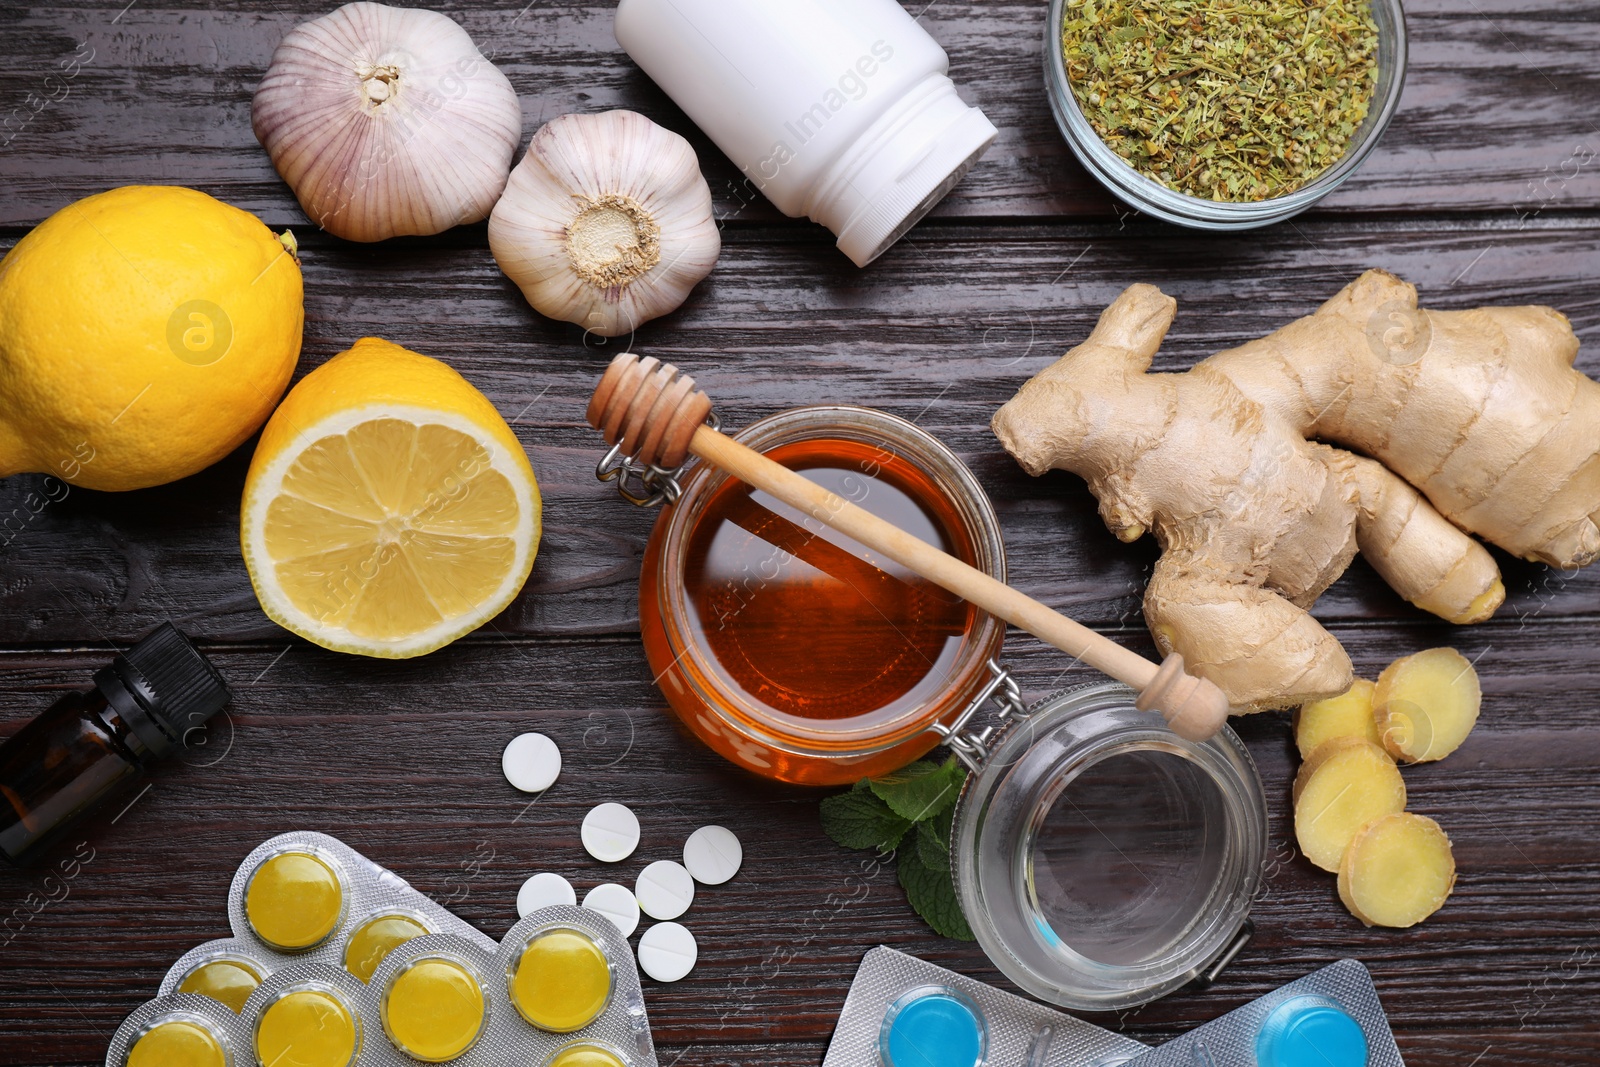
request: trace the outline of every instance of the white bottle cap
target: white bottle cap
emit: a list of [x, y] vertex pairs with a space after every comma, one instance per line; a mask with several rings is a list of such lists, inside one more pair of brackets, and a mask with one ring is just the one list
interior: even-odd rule
[[624, 938], [630, 937], [640, 922], [640, 908], [632, 892], [624, 886], [613, 883], [604, 883], [588, 891], [583, 900], [582, 907], [603, 915], [615, 925]]
[[576, 904], [575, 890], [567, 879], [559, 874], [544, 872], [532, 876], [525, 881], [519, 890], [517, 898], [517, 907], [519, 918], [526, 918], [531, 912], [547, 907], [560, 905], [571, 906]]
[[684, 846], [684, 865], [697, 882], [708, 885], [718, 885], [729, 881], [738, 871], [742, 863], [742, 847], [738, 838], [726, 828], [714, 825], [700, 828], [691, 835]]
[[694, 879], [683, 865], [671, 860], [661, 860], [648, 865], [637, 879], [634, 892], [642, 911], [653, 918], [663, 920], [676, 919], [687, 911], [694, 899]]
[[698, 951], [696, 942], [690, 930], [675, 922], [663, 922], [650, 927], [641, 937], [637, 952], [640, 967], [650, 978], [663, 983], [675, 982], [686, 976], [696, 964]]
[[620, 862], [633, 853], [640, 840], [640, 826], [637, 818], [631, 810], [619, 803], [607, 802], [594, 807], [584, 818], [579, 835], [585, 848], [596, 860], [611, 863]]
[[561, 756], [558, 748], [551, 739], [540, 733], [528, 732], [515, 737], [502, 752], [502, 770], [508, 781], [519, 790], [532, 793], [546, 790], [558, 777], [561, 767]]
[[947, 75], [935, 74], [928, 77], [872, 125], [827, 172], [810, 201], [809, 216], [836, 233], [838, 247], [859, 267], [868, 265], [909, 230], [954, 187], [997, 137], [997, 130], [982, 111], [963, 102]]

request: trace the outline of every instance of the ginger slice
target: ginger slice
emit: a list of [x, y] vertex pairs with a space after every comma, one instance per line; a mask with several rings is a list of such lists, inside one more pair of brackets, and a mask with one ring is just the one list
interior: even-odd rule
[[1411, 763], [1439, 760], [1457, 749], [1477, 722], [1481, 701], [1481, 688], [1473, 665], [1454, 648], [1433, 648], [1396, 660], [1379, 675], [1374, 695], [1374, 715], [1382, 744], [1395, 758]]
[[1449, 838], [1433, 819], [1401, 811], [1375, 820], [1360, 831], [1346, 850], [1339, 869], [1337, 886], [1340, 899], [1351, 913], [1368, 926], [1411, 927], [1441, 908], [1454, 886], [1456, 870]]
[[1300, 708], [1295, 720], [1295, 740], [1302, 759], [1309, 759], [1323, 743], [1336, 738], [1355, 737], [1381, 746], [1382, 742], [1374, 716], [1375, 682], [1357, 677], [1349, 690], [1338, 696], [1305, 704]]
[[1363, 827], [1381, 817], [1404, 810], [1407, 790], [1393, 758], [1380, 746], [1358, 738], [1339, 738], [1326, 743], [1304, 764], [1296, 778], [1293, 797], [1295, 831], [1300, 850], [1315, 866], [1337, 873], [1347, 847]]

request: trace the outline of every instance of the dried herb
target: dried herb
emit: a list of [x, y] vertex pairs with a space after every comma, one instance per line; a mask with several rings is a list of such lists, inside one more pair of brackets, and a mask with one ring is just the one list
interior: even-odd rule
[[1103, 141], [1137, 170], [1179, 192], [1213, 201], [1254, 201], [1288, 193], [1311, 181], [1341, 157], [1368, 110], [1377, 80], [1378, 31], [1367, 0], [1068, 0], [1061, 34], [1069, 83], [1081, 109]]

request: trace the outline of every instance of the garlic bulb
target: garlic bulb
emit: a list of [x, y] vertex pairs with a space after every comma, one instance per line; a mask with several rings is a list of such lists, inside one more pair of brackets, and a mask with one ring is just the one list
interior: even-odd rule
[[398, 235], [427, 235], [486, 218], [504, 188], [521, 131], [521, 113], [516, 94], [505, 75], [484, 58], [464, 29], [442, 13], [356, 1], [294, 28], [279, 44], [252, 103], [252, 129], [311, 220], [334, 235], [357, 241], [375, 241]]
[[712, 268], [720, 251], [720, 236], [712, 214], [711, 197], [693, 149], [684, 138], [631, 111], [618, 110], [592, 115], [567, 115], [549, 122], [536, 133], [490, 218], [488, 236], [495, 259], [536, 310], [550, 317], [574, 322], [601, 336], [616, 336], [677, 308]]

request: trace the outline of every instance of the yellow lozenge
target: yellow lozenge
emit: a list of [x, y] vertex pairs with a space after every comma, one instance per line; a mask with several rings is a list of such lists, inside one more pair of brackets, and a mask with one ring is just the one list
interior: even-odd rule
[[605, 1008], [611, 995], [612, 974], [609, 962], [600, 947], [588, 936], [572, 930], [554, 930], [536, 936], [524, 950], [509, 980], [509, 993], [520, 1014], [533, 1025], [551, 1032], [571, 1032], [592, 1022]]
[[226, 1053], [214, 1035], [203, 1026], [182, 1020], [174, 1020], [159, 1023], [142, 1035], [130, 1050], [126, 1063], [127, 1067], [228, 1067]]
[[461, 1056], [476, 1043], [486, 1017], [484, 993], [476, 978], [463, 966], [448, 959], [424, 958], [412, 963], [392, 980], [382, 1000], [382, 1017], [385, 1028], [396, 1047], [413, 1058], [427, 1062], [441, 1062]]
[[547, 1062], [546, 1067], [627, 1067], [627, 1063], [616, 1054], [600, 1046], [585, 1044], [569, 1046], [559, 1051]]
[[347, 1067], [355, 1057], [360, 1045], [360, 1036], [355, 1018], [346, 1006], [329, 994], [314, 990], [298, 990], [287, 994], [272, 1003], [263, 1013], [256, 1027], [255, 1044], [258, 1061], [270, 1067]]
[[240, 1013], [248, 997], [261, 983], [261, 976], [254, 967], [242, 961], [231, 959], [216, 959], [201, 965], [190, 972], [179, 985], [177, 991], [206, 996], [225, 1005], [236, 1013]]
[[286, 852], [271, 857], [260, 864], [252, 875], [245, 896], [246, 917], [252, 929], [262, 940], [278, 949], [294, 951], [310, 948], [327, 939], [339, 924], [344, 908], [343, 890], [337, 872], [321, 858], [305, 852]]
[[344, 969], [364, 983], [369, 981], [379, 964], [395, 948], [409, 940], [430, 933], [429, 929], [417, 920], [405, 915], [387, 915], [372, 919], [360, 926], [349, 938], [344, 956]]

